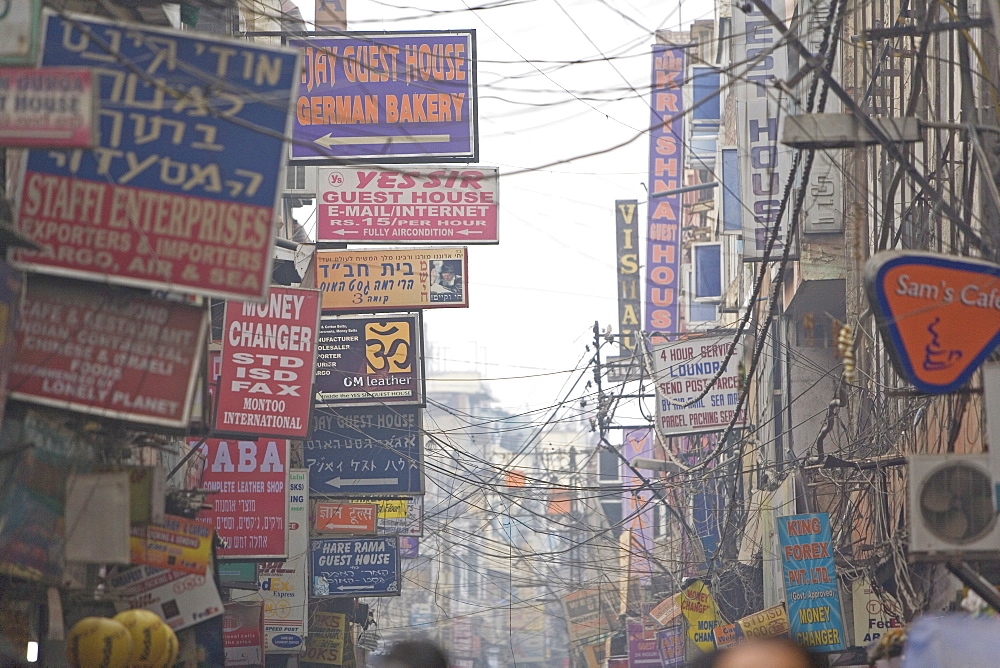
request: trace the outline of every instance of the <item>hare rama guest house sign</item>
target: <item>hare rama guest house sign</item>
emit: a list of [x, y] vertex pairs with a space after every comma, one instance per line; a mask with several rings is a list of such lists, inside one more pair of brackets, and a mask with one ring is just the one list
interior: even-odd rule
[[1000, 341], [1000, 265], [973, 259], [926, 253], [883, 252], [873, 257], [866, 266], [865, 282], [870, 302], [876, 314], [880, 330], [899, 372], [920, 391], [930, 393], [946, 393], [954, 391], [966, 383]]

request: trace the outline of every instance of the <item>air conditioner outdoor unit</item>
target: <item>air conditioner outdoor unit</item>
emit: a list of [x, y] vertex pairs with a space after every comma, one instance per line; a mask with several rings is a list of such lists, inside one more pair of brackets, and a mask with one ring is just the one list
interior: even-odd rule
[[908, 504], [910, 523], [909, 547], [911, 556], [920, 559], [944, 559], [955, 556], [972, 559], [979, 558], [994, 558], [1000, 556], [1000, 523], [997, 519], [993, 472], [990, 467], [988, 455], [914, 455], [909, 458]]

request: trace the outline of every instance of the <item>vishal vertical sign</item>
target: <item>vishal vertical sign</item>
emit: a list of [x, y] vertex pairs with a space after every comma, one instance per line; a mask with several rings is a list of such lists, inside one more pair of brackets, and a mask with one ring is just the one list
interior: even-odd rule
[[618, 302], [620, 346], [623, 351], [634, 349], [641, 323], [640, 314], [639, 243], [637, 209], [638, 205], [636, 200], [615, 200], [618, 289]]
[[652, 88], [652, 110], [650, 136], [649, 195], [647, 237], [647, 262], [645, 328], [647, 332], [674, 333], [680, 331], [678, 300], [681, 256], [680, 249], [681, 195], [675, 192], [682, 184], [683, 168], [683, 139], [684, 132], [682, 87], [685, 68], [685, 55], [683, 49], [656, 44], [653, 49]]

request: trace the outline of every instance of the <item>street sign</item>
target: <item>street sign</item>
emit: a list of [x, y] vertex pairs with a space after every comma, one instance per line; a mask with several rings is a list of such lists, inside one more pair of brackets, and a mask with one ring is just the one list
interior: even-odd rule
[[376, 504], [364, 504], [320, 502], [316, 504], [316, 512], [314, 529], [321, 533], [348, 534], [363, 535], [376, 533], [377, 508]]
[[43, 25], [44, 43], [41, 66], [92, 67], [99, 83], [100, 145], [93, 151], [30, 150], [19, 191], [18, 230], [41, 246], [41, 250], [17, 252], [12, 259], [19, 269], [159, 290], [262, 300], [270, 285], [276, 214], [293, 91], [300, 74], [297, 51], [192, 32], [125, 24], [82, 15], [48, 14]]
[[418, 166], [404, 169], [361, 167], [319, 168], [317, 180], [317, 241], [362, 241], [368, 244], [392, 243], [401, 244], [455, 243], [466, 244], [498, 243], [498, 169], [490, 167], [455, 168]]
[[414, 407], [366, 407], [314, 413], [312, 439], [304, 442], [306, 462], [310, 470], [310, 494], [315, 495], [339, 495], [347, 493], [362, 495], [391, 495], [423, 493], [423, 461], [421, 437], [421, 409]]
[[451, 307], [468, 307], [467, 248], [452, 248], [318, 251], [316, 255], [316, 287], [322, 291], [322, 311], [327, 312], [360, 313], [374, 311], [378, 312]]
[[362, 538], [341, 538], [315, 539], [310, 542], [311, 570], [313, 580], [312, 595], [316, 597], [351, 597], [396, 596], [400, 594], [400, 580], [398, 539], [394, 537], [366, 537]]
[[419, 495], [401, 497], [381, 496], [366, 497], [362, 496], [354, 496], [347, 498], [332, 498], [331, 501], [355, 504], [375, 504], [377, 509], [376, 516], [375, 534], [382, 536], [394, 535], [412, 537], [423, 537], [424, 496]]
[[979, 260], [930, 253], [890, 251], [879, 253], [869, 260], [865, 268], [865, 286], [884, 341], [898, 372], [923, 393], [951, 393], [967, 382], [1000, 342], [1000, 265]]
[[322, 318], [317, 341], [318, 353], [315, 375], [315, 404], [321, 408], [344, 406], [424, 404], [424, 392], [422, 341], [422, 323], [419, 313], [393, 315], [375, 315], [355, 317], [327, 316]]
[[86, 149], [94, 147], [97, 141], [95, 80], [89, 69], [48, 67], [44, 68], [0, 68], [0, 146], [34, 148]]
[[312, 35], [307, 38], [290, 40], [288, 45], [302, 52], [303, 71], [296, 101], [291, 160], [324, 164], [343, 164], [344, 160], [390, 162], [475, 162], [478, 155], [475, 48], [475, 31], [429, 31], [419, 32], [344, 33], [337, 35]]

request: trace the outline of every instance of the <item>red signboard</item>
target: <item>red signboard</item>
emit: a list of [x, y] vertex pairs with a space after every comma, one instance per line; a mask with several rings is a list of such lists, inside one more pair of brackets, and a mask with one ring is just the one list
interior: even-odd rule
[[498, 242], [498, 169], [488, 167], [456, 168], [432, 167], [408, 167], [404, 169], [380, 169], [360, 166], [319, 169], [317, 184], [318, 216], [317, 235], [318, 241], [363, 241], [368, 244], [385, 243], [440, 243], [481, 244]]
[[225, 649], [225, 666], [255, 666], [264, 664], [265, 645], [263, 601], [240, 602], [226, 603], [223, 621], [223, 642]]
[[[262, 438], [258, 441], [207, 439], [200, 447], [207, 460], [201, 486], [216, 493], [207, 496], [213, 508], [199, 512], [198, 519], [211, 525], [226, 545], [218, 551], [218, 556], [225, 559], [262, 558], [270, 560], [287, 558], [287, 516], [288, 496], [286, 491], [288, 456], [288, 443], [284, 440]], [[188, 439], [189, 448], [200, 443], [195, 439]]]
[[319, 502], [316, 506], [316, 513], [315, 530], [319, 532], [349, 534], [376, 534], [377, 504], [351, 503], [335, 503]]
[[42, 68], [0, 68], [0, 132], [0, 145], [33, 148], [49, 148], [80, 149], [92, 148], [97, 142], [97, 127], [94, 123], [96, 100], [90, 69], [46, 67]]
[[272, 287], [268, 301], [262, 304], [247, 302], [227, 302], [220, 378], [214, 425], [217, 433], [258, 435], [302, 439], [309, 435], [313, 376], [316, 358], [316, 342], [320, 309], [320, 293], [316, 290]]
[[91, 283], [33, 276], [28, 284], [16, 332], [17, 354], [9, 381], [12, 398], [118, 419], [176, 428], [186, 427], [207, 326], [207, 310], [191, 305], [157, 299], [139, 291], [106, 287]]

